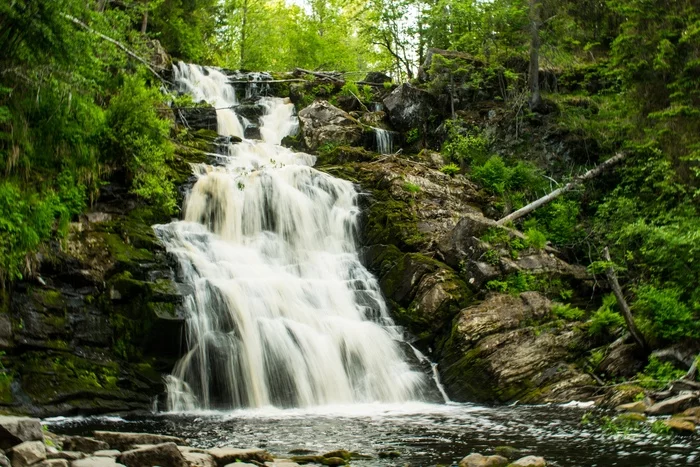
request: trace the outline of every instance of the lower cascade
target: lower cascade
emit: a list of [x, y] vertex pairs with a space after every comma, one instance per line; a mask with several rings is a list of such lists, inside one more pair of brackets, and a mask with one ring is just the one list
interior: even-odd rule
[[[279, 146], [283, 137], [298, 130], [293, 104], [284, 99], [264, 97], [259, 99], [265, 113], [261, 120], [261, 140], [249, 140], [229, 145], [221, 166], [200, 164], [193, 167], [197, 180], [185, 200], [183, 220], [154, 228], [169, 252], [178, 258], [181, 276], [195, 291], [185, 306], [188, 314], [186, 328], [187, 351], [168, 378], [168, 410], [177, 411], [275, 406], [289, 407], [366, 402], [397, 402], [422, 399], [428, 385], [426, 376], [407, 362], [400, 329], [393, 325], [377, 282], [360, 261], [356, 245], [358, 210], [354, 185], [311, 168], [316, 158]], [[215, 105], [236, 102], [234, 90], [212, 69], [179, 64], [176, 76], [179, 85]], [[223, 122], [219, 114], [219, 134], [238, 134], [242, 123], [226, 114]]]

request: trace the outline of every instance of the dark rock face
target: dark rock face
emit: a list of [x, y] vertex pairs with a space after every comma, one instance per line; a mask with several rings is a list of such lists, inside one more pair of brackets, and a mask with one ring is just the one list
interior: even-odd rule
[[360, 142], [362, 135], [362, 129], [358, 121], [342, 110], [330, 104], [326, 101], [317, 101], [299, 112], [299, 117], [303, 136], [307, 147], [313, 150], [317, 149], [325, 144], [354, 146]]
[[202, 129], [216, 131], [218, 127], [216, 110], [211, 105], [202, 105], [202, 106], [187, 108], [175, 108], [175, 112], [176, 120], [182, 125], [188, 128], [196, 129]]
[[430, 95], [425, 91], [404, 82], [382, 101], [385, 107], [391, 123], [394, 128], [401, 131], [408, 131], [412, 129], [422, 129], [427, 122], [433, 110], [431, 103], [432, 99]]
[[[176, 264], [167, 254], [155, 236], [151, 225], [169, 221], [171, 217], [154, 208], [140, 204], [117, 179], [101, 189], [101, 194], [91, 210], [71, 225], [65, 239], [46, 248], [36, 258], [35, 277], [15, 284], [4, 305], [6, 312], [0, 314], [0, 346], [6, 354], [5, 365], [13, 378], [0, 388], [0, 406], [3, 410], [42, 416], [97, 413], [150, 409], [153, 399], [164, 391], [162, 376], [170, 372], [182, 349], [183, 302], [191, 290], [176, 280]], [[201, 130], [188, 133], [188, 139], [178, 146], [173, 163], [178, 183], [187, 183], [191, 175], [190, 162], [207, 160], [206, 152], [214, 152], [212, 131]]]
[[375, 83], [382, 84], [386, 82], [392, 82], [391, 78], [387, 75], [383, 73], [379, 72], [370, 72], [365, 76], [364, 81], [368, 83]]

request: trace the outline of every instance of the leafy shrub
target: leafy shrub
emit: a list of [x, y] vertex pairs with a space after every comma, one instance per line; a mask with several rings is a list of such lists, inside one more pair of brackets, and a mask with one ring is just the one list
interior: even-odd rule
[[470, 162], [480, 164], [489, 156], [488, 141], [481, 135], [464, 134], [463, 131], [450, 121], [448, 124], [448, 138], [442, 147], [442, 153], [450, 160], [456, 163], [463, 163]]
[[510, 172], [502, 158], [499, 156], [492, 156], [482, 165], [474, 168], [472, 174], [473, 179], [484, 187], [488, 191], [494, 194], [503, 195], [509, 185]]
[[446, 174], [450, 176], [453, 176], [459, 173], [460, 169], [456, 164], [452, 163], [440, 167], [441, 172]]
[[649, 323], [649, 330], [657, 337], [668, 340], [676, 340], [684, 338], [700, 338], [700, 325], [689, 305], [681, 301], [681, 290], [674, 288], [658, 288], [648, 285], [637, 288], [637, 298], [633, 305], [633, 309], [647, 319]]
[[678, 369], [668, 362], [663, 362], [652, 356], [649, 361], [643, 372], [638, 374], [637, 377], [640, 386], [649, 389], [660, 389], [666, 386], [669, 382], [680, 378], [685, 375], [685, 371]]
[[624, 319], [620, 314], [613, 310], [616, 305], [616, 298], [612, 293], [603, 298], [603, 302], [601, 306], [592, 316], [590, 322], [588, 331], [591, 336], [600, 336], [613, 333], [625, 324]]
[[535, 228], [530, 227], [525, 231], [525, 235], [528, 245], [533, 248], [540, 249], [545, 248], [547, 240], [545, 234]]
[[163, 103], [163, 98], [157, 89], [148, 87], [143, 79], [137, 76], [126, 76], [120, 92], [113, 98], [107, 111], [108, 139], [111, 148], [117, 158], [127, 169], [132, 179], [132, 192], [146, 200], [161, 207], [167, 212], [173, 212], [176, 206], [174, 185], [171, 178], [167, 163], [172, 157], [174, 149], [168, 138], [171, 125], [169, 121], [159, 116], [156, 109]]
[[564, 319], [568, 321], [577, 321], [583, 318], [585, 312], [579, 308], [573, 307], [569, 304], [565, 304], [555, 303], [552, 308], [552, 313], [556, 316], [560, 318]]
[[410, 145], [411, 144], [418, 141], [421, 137], [421, 133], [419, 129], [418, 128], [414, 128], [409, 130], [406, 134], [406, 143]]
[[340, 93], [341, 95], [348, 96], [352, 96], [353, 94], [359, 98], [360, 94], [359, 88], [358, 88], [357, 84], [353, 82], [347, 81], [342, 87]]

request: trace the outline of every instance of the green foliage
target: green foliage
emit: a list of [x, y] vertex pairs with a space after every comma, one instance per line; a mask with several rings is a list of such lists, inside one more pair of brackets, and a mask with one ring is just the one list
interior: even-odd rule
[[649, 389], [662, 389], [670, 382], [685, 376], [685, 371], [674, 367], [670, 362], [662, 362], [655, 357], [651, 357], [648, 364], [643, 371], [636, 376], [640, 386]]
[[406, 144], [412, 144], [418, 141], [422, 136], [420, 131], [418, 128], [414, 128], [409, 130], [406, 134]]
[[467, 163], [480, 164], [484, 162], [488, 157], [489, 153], [489, 144], [485, 137], [472, 131], [467, 131], [451, 120], [447, 120], [445, 124], [447, 128], [448, 137], [442, 147], [442, 154], [446, 156], [449, 160], [457, 164]]
[[446, 174], [452, 177], [452, 176], [457, 175], [460, 171], [460, 170], [459, 166], [453, 163], [443, 165], [440, 169], [441, 172]]
[[697, 308], [694, 313], [690, 306], [681, 300], [682, 293], [679, 289], [669, 288], [659, 289], [650, 285], [643, 285], [636, 290], [637, 298], [634, 303], [634, 310], [643, 318], [646, 325], [642, 328], [655, 337], [671, 342], [686, 338], [700, 338], [700, 323], [697, 318]]
[[561, 281], [538, 275], [522, 272], [518, 272], [506, 276], [504, 280], [491, 280], [485, 286], [489, 290], [517, 295], [523, 292], [530, 291], [538, 291], [547, 295], [562, 289]]
[[579, 308], [573, 307], [569, 304], [555, 303], [552, 308], [552, 312], [555, 316], [563, 319], [569, 321], [576, 321], [580, 320], [585, 316], [585, 312]]
[[126, 167], [132, 177], [132, 192], [146, 200], [159, 206], [166, 212], [171, 213], [176, 208], [175, 191], [167, 163], [172, 158], [173, 146], [169, 140], [170, 122], [157, 114], [157, 106], [163, 104], [163, 98], [156, 89], [147, 87], [144, 80], [136, 76], [126, 76], [120, 92], [113, 98], [107, 111], [108, 139], [110, 149], [120, 163]]
[[543, 249], [546, 245], [547, 240], [545, 234], [533, 227], [529, 227], [525, 232], [525, 235], [528, 246], [537, 249]]
[[617, 304], [615, 296], [612, 293], [603, 298], [603, 302], [600, 308], [591, 316], [588, 331], [591, 336], [601, 336], [612, 335], [625, 324], [624, 319], [619, 313], [613, 310], [613, 309]]

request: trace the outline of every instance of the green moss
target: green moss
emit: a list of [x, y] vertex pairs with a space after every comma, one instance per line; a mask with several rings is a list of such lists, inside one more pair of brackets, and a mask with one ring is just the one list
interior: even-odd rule
[[339, 146], [331, 145], [324, 150], [323, 148], [319, 148], [317, 166], [344, 164], [358, 162], [370, 162], [377, 159], [378, 155], [375, 153], [360, 147], [347, 146], [341, 145]]
[[2, 372], [0, 375], [0, 404], [11, 404], [14, 399], [11, 388], [14, 378], [12, 374], [7, 372]]
[[45, 288], [33, 288], [31, 295], [32, 295], [33, 299], [45, 307], [51, 309], [62, 309], [65, 307], [65, 303], [63, 295], [59, 291], [51, 289]]
[[123, 238], [116, 234], [110, 233], [103, 234], [103, 238], [109, 250], [110, 254], [116, 261], [125, 265], [132, 265], [135, 263], [145, 261], [154, 261], [153, 253], [143, 248], [139, 248], [127, 243]]
[[29, 352], [24, 355], [23, 364], [21, 369], [23, 390], [37, 403], [44, 404], [62, 400], [73, 395], [87, 392], [102, 393], [118, 390], [117, 383], [119, 368], [115, 362], [97, 362], [63, 352]]
[[108, 283], [109, 287], [123, 298], [132, 298], [140, 296], [147, 296], [150, 292], [149, 285], [145, 282], [134, 279], [130, 271], [124, 271], [112, 277]]

